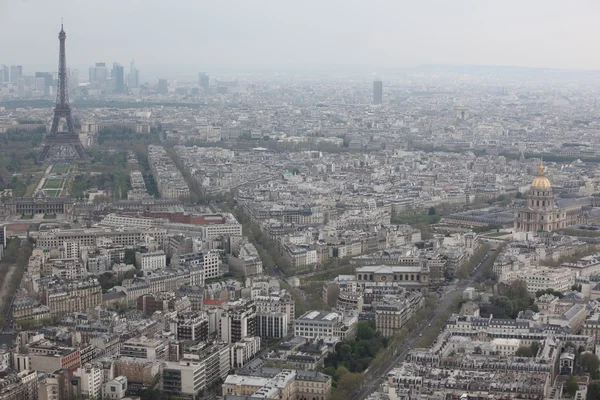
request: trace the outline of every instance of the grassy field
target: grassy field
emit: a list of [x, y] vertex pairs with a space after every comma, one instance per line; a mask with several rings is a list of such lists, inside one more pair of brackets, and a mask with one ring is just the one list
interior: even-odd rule
[[57, 189], [44, 189], [44, 193], [45, 192], [47, 196], [52, 197], [56, 197], [60, 196], [61, 191], [60, 189], [56, 190]]
[[69, 165], [64, 165], [56, 164], [58, 165], [53, 165], [52, 172], [52, 173], [59, 174], [63, 174], [67, 173], [69, 169]]
[[483, 236], [494, 237], [499, 237], [508, 235], [511, 233], [505, 232], [493, 232], [495, 233], [486, 234]]
[[50, 178], [45, 181], [43, 188], [46, 189], [61, 189], [63, 185], [64, 179], [62, 178]]
[[36, 190], [40, 179], [41, 179], [41, 175], [37, 175], [36, 174], [35, 179], [27, 188], [25, 195], [26, 197], [33, 196]]

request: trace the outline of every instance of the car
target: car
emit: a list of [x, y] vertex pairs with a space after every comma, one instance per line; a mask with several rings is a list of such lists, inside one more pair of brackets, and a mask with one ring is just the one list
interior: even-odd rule
[[430, 324], [429, 322], [428, 327], [431, 327], [431, 323]]
[[419, 337], [422, 337], [422, 333], [421, 334], [420, 332]]

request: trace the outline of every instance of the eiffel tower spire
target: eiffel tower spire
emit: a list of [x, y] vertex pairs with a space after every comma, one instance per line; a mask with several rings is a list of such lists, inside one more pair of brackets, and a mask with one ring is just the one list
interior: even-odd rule
[[[75, 158], [85, 158], [85, 153], [78, 136], [75, 131], [68, 99], [67, 71], [66, 58], [66, 34], [61, 20], [61, 30], [58, 37], [60, 45], [59, 50], [58, 86], [56, 102], [52, 124], [50, 131], [45, 137], [43, 146], [38, 158], [42, 162], [48, 158], [60, 160], [69, 161]], [[60, 121], [62, 117], [66, 120], [67, 132], [58, 132]]]

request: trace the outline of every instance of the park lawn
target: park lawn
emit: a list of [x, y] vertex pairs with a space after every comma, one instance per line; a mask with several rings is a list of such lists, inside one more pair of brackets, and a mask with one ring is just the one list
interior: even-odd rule
[[36, 177], [36, 180], [28, 186], [25, 195], [25, 197], [28, 197], [33, 196], [37, 188], [39, 182], [39, 178]]
[[56, 214], [44, 214], [43, 220], [44, 219], [56, 219]]
[[69, 169], [69, 165], [67, 165], [55, 164], [52, 169], [52, 173], [59, 174], [63, 174], [67, 173]]
[[61, 191], [60, 189], [56, 190], [57, 189], [44, 189], [44, 191], [48, 197], [57, 197], [60, 195]]
[[487, 234], [483, 234], [483, 236], [494, 237], [498, 237], [505, 236], [511, 234], [508, 232], [495, 232], [493, 233]]
[[46, 189], [61, 189], [63, 184], [64, 180], [63, 178], [50, 178], [45, 181], [43, 188]]

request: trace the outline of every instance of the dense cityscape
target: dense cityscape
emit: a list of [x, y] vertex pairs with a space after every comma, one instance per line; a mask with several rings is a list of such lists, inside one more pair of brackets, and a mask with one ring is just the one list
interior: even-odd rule
[[56, 71], [37, 71], [25, 65], [0, 65], [0, 400], [153, 399], [294, 400], [387, 400], [600, 399], [600, 142], [599, 72], [533, 68], [426, 65], [377, 73], [265, 72], [243, 73], [199, 71], [193, 80], [154, 77], [138, 62], [93, 62], [87, 71], [69, 68], [69, 38], [65, 24], [58, 34]]

